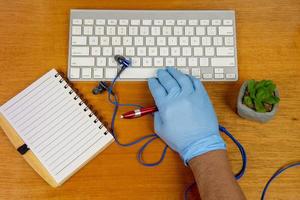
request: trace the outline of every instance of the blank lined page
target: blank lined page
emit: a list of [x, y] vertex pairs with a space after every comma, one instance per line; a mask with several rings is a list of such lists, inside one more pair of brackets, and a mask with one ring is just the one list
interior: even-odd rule
[[9, 101], [0, 107], [0, 111], [15, 129], [27, 145], [55, 179], [59, 183], [64, 181], [104, 147], [113, 140], [112, 136], [101, 123], [62, 78], [53, 68], [52, 70], [47, 73]]

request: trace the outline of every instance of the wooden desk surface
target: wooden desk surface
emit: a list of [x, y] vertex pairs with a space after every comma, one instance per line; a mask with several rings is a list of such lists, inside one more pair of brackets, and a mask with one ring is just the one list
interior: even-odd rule
[[[238, 82], [227, 84], [205, 84], [216, 110], [220, 123], [229, 129], [243, 144], [247, 150], [248, 164], [246, 175], [239, 182], [249, 200], [259, 199], [263, 187], [270, 176], [282, 165], [300, 159], [300, 106], [300, 86], [300, 2], [296, 0], [237, 0], [222, 1], [212, 0], [203, 1], [195, 0], [146, 0], [140, 1], [130, 0], [124, 1], [118, 0], [86, 1], [28, 0], [10, 1], [0, 0], [0, 7], [0, 105], [15, 95], [33, 81], [53, 67], [66, 73], [67, 61], [69, 11], [72, 8], [126, 9], [236, 9], [239, 70], [240, 78]], [[136, 160], [136, 153], [140, 145], [129, 148], [122, 148], [114, 144], [93, 160], [60, 188], [54, 190], [42, 180], [17, 153], [1, 129], [0, 134], [0, 199], [182, 199], [183, 191], [194, 180], [190, 170], [184, 166], [178, 156], [169, 150], [163, 165], [153, 168], [142, 167]], [[280, 109], [275, 119], [266, 124], [260, 124], [242, 119], [236, 113], [236, 97], [240, 86], [245, 79], [272, 79], [277, 83], [281, 96]], [[288, 171], [272, 184], [266, 199], [286, 199], [293, 200], [300, 199], [300, 171], [298, 167]], [[151, 105], [153, 101], [145, 82], [127, 83], [118, 84], [117, 88], [121, 101]], [[117, 131], [122, 141], [128, 141], [153, 131], [153, 122], [150, 116], [137, 120], [117, 122]], [[75, 85], [106, 121], [110, 120], [112, 108], [106, 101], [106, 95], [94, 96], [90, 92], [95, 83], [76, 83]], [[239, 152], [228, 138], [224, 137], [228, 144], [228, 151], [234, 172], [240, 168], [241, 162]], [[150, 161], [158, 158], [163, 146], [159, 140], [146, 151], [146, 160]]]

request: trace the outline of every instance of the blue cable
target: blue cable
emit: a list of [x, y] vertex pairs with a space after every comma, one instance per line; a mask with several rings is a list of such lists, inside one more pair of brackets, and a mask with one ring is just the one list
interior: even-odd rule
[[300, 166], [300, 162], [295, 162], [297, 163], [293, 163], [281, 168], [282, 169], [277, 170], [268, 181], [265, 186], [262, 193], [261, 198], [261, 200], [264, 200], [265, 199], [265, 195], [267, 191], [269, 186], [274, 179], [281, 174], [286, 170], [290, 168], [291, 168], [295, 167]]

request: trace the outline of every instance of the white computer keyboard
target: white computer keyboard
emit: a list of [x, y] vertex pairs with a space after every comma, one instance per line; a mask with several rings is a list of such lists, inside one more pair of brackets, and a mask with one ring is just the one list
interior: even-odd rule
[[68, 77], [70, 80], [77, 81], [111, 80], [117, 74], [118, 68], [113, 55], [122, 55], [130, 58], [132, 62], [132, 66], [124, 71], [121, 75], [121, 80], [144, 80], [155, 75], [157, 69], [167, 66], [174, 66], [183, 72], [197, 77], [204, 81], [236, 81], [238, 76], [236, 42], [235, 11], [187, 11], [127, 10], [71, 10], [70, 17], [69, 46]]

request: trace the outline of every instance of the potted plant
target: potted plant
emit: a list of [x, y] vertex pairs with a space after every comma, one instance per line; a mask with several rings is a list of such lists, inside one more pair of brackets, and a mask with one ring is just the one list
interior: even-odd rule
[[238, 96], [237, 105], [239, 115], [244, 118], [261, 122], [266, 122], [272, 118], [275, 114], [278, 108], [278, 104], [280, 100], [278, 91], [275, 84], [270, 80], [254, 81], [256, 80], [250, 80], [244, 82], [241, 88]]

